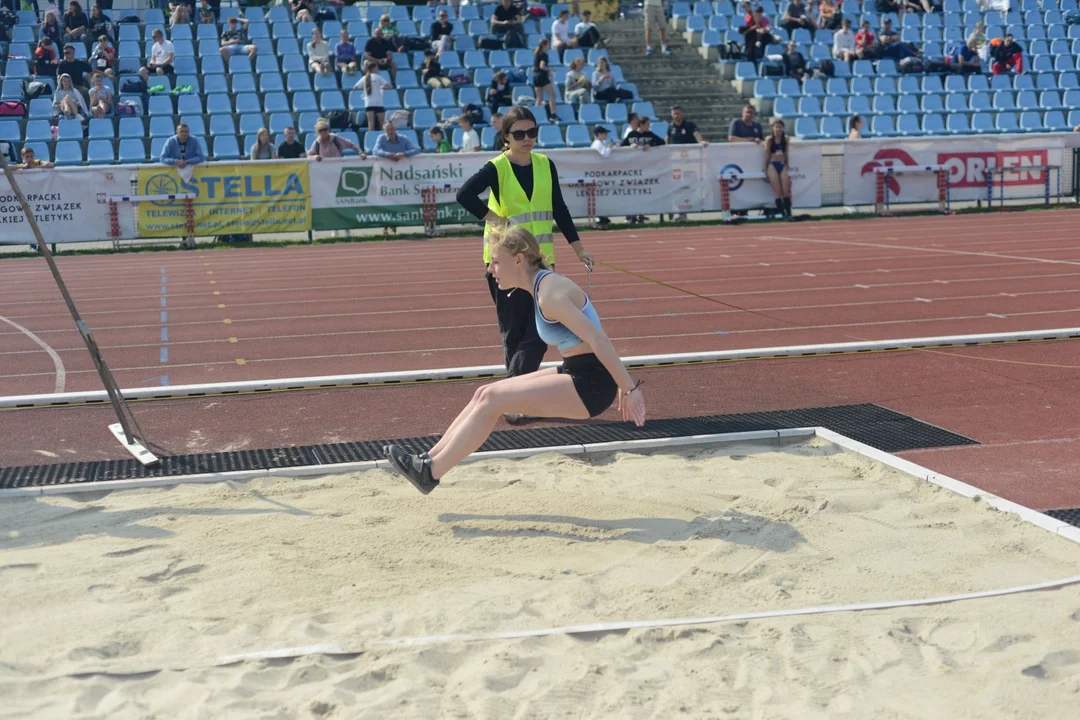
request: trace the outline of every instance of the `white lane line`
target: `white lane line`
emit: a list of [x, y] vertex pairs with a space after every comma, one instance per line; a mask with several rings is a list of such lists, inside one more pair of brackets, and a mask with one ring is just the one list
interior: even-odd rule
[[940, 248], [896, 245], [885, 243], [875, 243], [805, 238], [796, 238], [785, 236], [768, 236], [761, 239], [769, 239], [782, 241], [851, 246], [855, 247], [900, 250], [955, 255], [984, 257], [988, 258], [1007, 259], [1053, 264], [1080, 265], [1080, 261], [1058, 260], [1001, 253], [940, 249]]
[[41, 347], [49, 355], [53, 362], [55, 370], [55, 393], [59, 393], [63, 392], [66, 384], [66, 369], [58, 353], [50, 346], [30, 330], [15, 322], [1, 315], [0, 320], [10, 325], [23, 333]]

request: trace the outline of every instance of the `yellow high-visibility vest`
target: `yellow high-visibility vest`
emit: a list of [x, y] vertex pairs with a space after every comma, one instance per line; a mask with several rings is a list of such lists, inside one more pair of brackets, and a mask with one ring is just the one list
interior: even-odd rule
[[[533, 174], [533, 189], [531, 201], [526, 195], [515, 175], [508, 156], [504, 153], [491, 162], [498, 172], [498, 200], [492, 191], [488, 199], [488, 209], [495, 214], [508, 219], [510, 226], [523, 226], [533, 234], [549, 267], [554, 267], [553, 222], [553, 191], [550, 165], [547, 156], [531, 152], [531, 166]], [[491, 259], [490, 247], [487, 241], [493, 227], [486, 223], [484, 235], [485, 240], [483, 258], [486, 265]]]

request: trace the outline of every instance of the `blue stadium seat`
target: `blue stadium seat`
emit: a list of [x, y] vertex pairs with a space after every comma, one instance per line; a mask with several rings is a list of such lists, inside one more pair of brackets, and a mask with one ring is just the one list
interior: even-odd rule
[[340, 91], [328, 91], [320, 94], [319, 98], [320, 108], [323, 114], [334, 110], [345, 110], [346, 106], [344, 98]]
[[609, 103], [606, 108], [606, 113], [605, 118], [608, 122], [617, 123], [623, 123], [627, 122], [628, 116], [628, 112], [625, 105], [614, 103]]
[[916, 115], [922, 112], [920, 107], [918, 98], [914, 95], [902, 95], [897, 97], [896, 106], [896, 111], [901, 114], [909, 114]]
[[106, 139], [110, 140], [114, 138], [114, 132], [113, 121], [110, 119], [102, 119], [94, 118], [89, 120], [88, 129], [88, 137], [91, 139]]
[[264, 95], [264, 112], [271, 113], [290, 112], [290, 109], [287, 97], [283, 92], [271, 92]]
[[823, 99], [821, 110], [824, 115], [829, 116], [846, 116], [848, 113], [846, 104], [843, 98], [830, 96]]
[[774, 101], [773, 112], [774, 116], [780, 118], [793, 118], [798, 116], [799, 112], [797, 108], [795, 99], [791, 97], [779, 97]]
[[175, 132], [175, 128], [172, 117], [157, 116], [149, 118], [149, 129], [150, 137], [171, 137]]
[[543, 148], [560, 148], [566, 145], [560, 128], [554, 125], [542, 125], [539, 129], [538, 145]]
[[28, 142], [35, 141], [47, 142], [51, 140], [51, 123], [47, 120], [30, 120], [26, 122], [25, 139]]
[[253, 92], [248, 93], [235, 94], [235, 111], [237, 114], [250, 113], [258, 113], [262, 111], [262, 107], [257, 94]]
[[190, 134], [199, 137], [203, 137], [207, 134], [205, 124], [202, 115], [192, 115], [190, 116], [181, 116], [181, 122], [186, 123], [189, 127]]
[[255, 76], [248, 72], [230, 74], [231, 91], [234, 95], [242, 93], [256, 93], [256, 87]]
[[285, 128], [293, 125], [293, 119], [291, 113], [275, 113], [270, 116], [269, 131], [275, 135], [284, 132]]
[[314, 90], [319, 91], [338, 90], [340, 87], [336, 74], [324, 75], [316, 73], [313, 77], [314, 83]]
[[809, 118], [801, 117], [796, 119], [794, 133], [796, 137], [808, 139], [816, 139], [820, 137], [816, 120]]
[[453, 90], [449, 88], [440, 88], [432, 91], [431, 96], [431, 106], [436, 109], [449, 108], [455, 108], [459, 105], [455, 100]]
[[899, 135], [907, 137], [923, 135], [920, 127], [918, 118], [914, 115], [900, 115], [897, 121], [896, 130]]
[[821, 120], [820, 134], [825, 138], [830, 139], [841, 139], [846, 138], [847, 134], [844, 129], [843, 121], [838, 117], [826, 117]]
[[300, 72], [289, 72], [287, 76], [286, 84], [288, 92], [298, 92], [311, 90], [312, 86], [310, 78], [306, 71]]
[[119, 119], [118, 128], [118, 137], [122, 139], [129, 138], [143, 138], [147, 134], [141, 118], [129, 117], [123, 117]]
[[968, 109], [974, 112], [988, 112], [992, 110], [992, 96], [987, 92], [978, 92], [970, 94], [968, 102]]
[[1062, 110], [1066, 107], [1062, 102], [1061, 96], [1059, 92], [1055, 90], [1050, 90], [1040, 93], [1036, 109], [1041, 108], [1044, 110]]
[[1017, 108], [1014, 96], [1012, 92], [1004, 91], [999, 91], [994, 94], [993, 99], [994, 108], [1000, 111], [1013, 111]]
[[281, 74], [277, 72], [258, 73], [259, 92], [268, 93], [274, 92], [283, 93], [285, 89], [284, 82]]
[[293, 97], [293, 112], [317, 112], [318, 106], [316, 98], [313, 92], [307, 91], [302, 92], [296, 92]]
[[82, 149], [80, 143], [75, 141], [65, 141], [61, 140], [56, 143], [55, 148], [55, 159], [54, 161], [57, 166], [72, 166], [81, 165], [84, 161]]
[[222, 115], [210, 115], [210, 123], [209, 132], [211, 136], [235, 136], [237, 132], [235, 121], [231, 114], [224, 114]]
[[849, 98], [848, 103], [849, 114], [857, 114], [867, 116], [872, 114], [870, 103], [870, 98], [864, 95], [856, 95]]
[[842, 97], [846, 97], [851, 93], [847, 79], [835, 78], [829, 78], [826, 84], [826, 91], [828, 96]]
[[403, 105], [405, 109], [412, 110], [431, 107], [427, 97], [426, 91], [421, 89], [410, 89], [404, 91], [404, 96]]
[[[145, 147], [142, 139], [121, 139], [119, 143], [118, 161], [123, 164], [134, 164], [146, 162], [147, 158]], [[158, 158], [154, 158], [155, 163]]]
[[49, 119], [52, 115], [52, 100], [48, 97], [39, 97], [31, 100], [28, 109], [28, 117], [31, 119]]
[[968, 108], [968, 102], [966, 96], [964, 95], [953, 93], [945, 96], [945, 110], [950, 113], [961, 112], [965, 112]]
[[87, 162], [91, 165], [103, 165], [115, 163], [116, 159], [112, 141], [99, 139], [89, 141], [87, 148]]
[[581, 148], [590, 146], [592, 141], [591, 135], [589, 130], [586, 126], [578, 124], [567, 125], [566, 132], [566, 142], [570, 147]]
[[871, 134], [876, 137], [893, 137], [897, 135], [893, 117], [889, 116], [880, 115], [872, 117], [870, 130]]
[[478, 106], [485, 105], [478, 89], [474, 87], [465, 86], [459, 89], [457, 101], [458, 106], [463, 107], [469, 104], [474, 104]]
[[1019, 126], [1016, 114], [1011, 112], [1007, 112], [1003, 113], [998, 113], [996, 120], [996, 127], [1003, 132], [1016, 132], [1019, 130]]
[[1053, 132], [1069, 132], [1074, 126], [1067, 125], [1063, 112], [1058, 110], [1054, 110], [1046, 113], [1044, 117], [1043, 124], [1046, 131]]
[[967, 116], [962, 113], [951, 113], [947, 116], [946, 127], [947, 131], [951, 134], [969, 134], [971, 131]]
[[820, 117], [824, 115], [819, 99], [816, 97], [801, 97], [798, 102], [798, 115], [809, 117]]
[[1031, 111], [1021, 112], [1019, 120], [1019, 129], [1025, 132], [1040, 132], [1044, 131], [1043, 122], [1038, 112]]
[[239, 132], [241, 135], [256, 134], [260, 128], [264, 127], [264, 121], [261, 114], [244, 114], [239, 117]]
[[976, 134], [993, 134], [999, 132], [994, 125], [993, 115], [988, 112], [978, 112], [972, 115], [971, 122], [971, 131]]
[[213, 160], [235, 160], [240, 159], [241, 153], [235, 136], [222, 135], [214, 137], [213, 148]]
[[922, 123], [923, 135], [942, 135], [947, 134], [947, 131], [942, 114], [932, 113], [928, 113], [923, 116]]
[[1016, 107], [1022, 111], [1039, 111], [1042, 107], [1036, 94], [1033, 90], [1025, 90], [1018, 93], [1016, 99]]

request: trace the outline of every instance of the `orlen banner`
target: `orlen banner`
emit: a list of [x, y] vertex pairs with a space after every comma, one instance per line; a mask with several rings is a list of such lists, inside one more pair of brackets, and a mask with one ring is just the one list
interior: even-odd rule
[[[1051, 196], [1057, 195], [1059, 182], [1068, 185], [1068, 178], [1060, 178], [1059, 171], [1034, 169], [1044, 166], [1060, 166], [1063, 158], [1063, 141], [1061, 136], [1042, 135], [1020, 136], [1005, 135], [990, 137], [952, 138], [946, 143], [940, 139], [928, 140], [902, 139], [849, 142], [844, 146], [844, 204], [849, 205], [867, 205], [875, 202], [877, 168], [925, 165], [943, 165], [949, 169], [950, 199], [966, 201], [988, 198], [987, 178], [993, 168], [1010, 168], [1005, 172], [993, 174], [993, 197], [1020, 198], [1043, 197], [1048, 180]], [[890, 202], [936, 202], [938, 198], [936, 177], [931, 173], [898, 173], [887, 178]]]

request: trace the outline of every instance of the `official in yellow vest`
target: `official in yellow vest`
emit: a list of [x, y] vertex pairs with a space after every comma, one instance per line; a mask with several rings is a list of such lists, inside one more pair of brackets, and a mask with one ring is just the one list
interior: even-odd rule
[[[518, 105], [510, 109], [504, 116], [501, 128], [506, 150], [466, 181], [457, 193], [457, 201], [474, 216], [486, 222], [483, 255], [485, 271], [491, 257], [487, 239], [493, 227], [507, 224], [526, 228], [536, 237], [548, 266], [555, 267], [553, 229], [556, 224], [580, 260], [590, 268], [594, 259], [583, 247], [560, 189], [556, 166], [547, 156], [533, 152], [537, 135], [536, 118], [528, 108]], [[509, 377], [533, 372], [538, 369], [548, 346], [537, 335], [533, 297], [524, 291], [501, 292], [493, 276], [487, 272], [487, 282], [496, 308], [504, 349], [504, 360]], [[484, 190], [491, 190], [486, 204], [480, 197]]]

